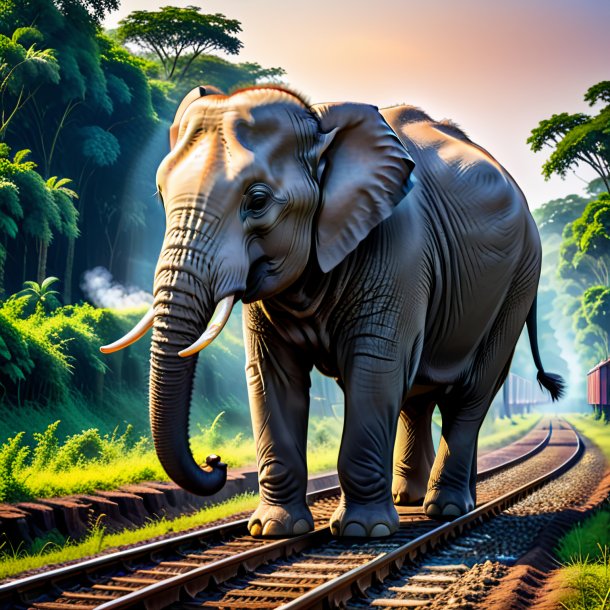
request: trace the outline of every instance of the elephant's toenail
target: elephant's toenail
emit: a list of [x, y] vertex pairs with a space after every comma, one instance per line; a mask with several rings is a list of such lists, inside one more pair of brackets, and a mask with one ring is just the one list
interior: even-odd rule
[[280, 522], [274, 519], [270, 519], [265, 525], [263, 529], [262, 536], [285, 536], [287, 532], [285, 526]]
[[309, 523], [304, 519], [300, 519], [293, 525], [293, 533], [296, 535], [300, 535], [310, 531], [311, 528]]
[[261, 536], [262, 532], [262, 527], [260, 523], [261, 522], [256, 522], [251, 525], [250, 526], [250, 534], [255, 537]]
[[453, 518], [461, 516], [463, 511], [456, 505], [452, 503], [447, 503], [443, 509], [442, 515], [446, 517], [451, 517]]
[[443, 513], [442, 512], [440, 508], [437, 504], [433, 503], [431, 503], [426, 506], [425, 511], [427, 515], [431, 517], [435, 517], [439, 516]]
[[344, 536], [359, 537], [367, 537], [366, 529], [362, 525], [357, 523], [351, 522], [344, 528], [343, 533]]
[[388, 526], [384, 524], [376, 524], [371, 531], [371, 537], [383, 537], [390, 536], [391, 532]]

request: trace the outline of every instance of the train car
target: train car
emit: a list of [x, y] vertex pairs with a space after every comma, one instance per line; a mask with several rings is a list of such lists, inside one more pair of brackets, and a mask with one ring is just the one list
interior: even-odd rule
[[501, 392], [497, 397], [499, 409], [502, 417], [510, 417], [515, 414], [530, 413], [533, 406], [537, 405], [546, 404], [550, 401], [549, 395], [539, 387], [538, 383], [530, 379], [526, 379], [513, 373], [509, 373]]
[[607, 421], [610, 417], [610, 389], [609, 385], [610, 371], [610, 358], [593, 367], [587, 374], [587, 394], [588, 402], [592, 407], [599, 418], [602, 414]]

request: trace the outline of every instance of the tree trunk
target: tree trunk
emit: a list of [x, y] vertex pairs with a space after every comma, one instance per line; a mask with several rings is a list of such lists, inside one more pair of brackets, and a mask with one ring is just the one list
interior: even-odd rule
[[24, 239], [23, 246], [24, 246], [23, 251], [23, 257], [22, 274], [21, 283], [23, 286], [23, 284], [26, 280], [27, 257], [28, 250], [27, 245], [27, 243]]
[[74, 257], [75, 245], [75, 238], [71, 237], [68, 240], [68, 245], [65, 270], [64, 275], [64, 284], [63, 299], [65, 305], [71, 304], [71, 298], [72, 278]]
[[47, 257], [48, 251], [48, 243], [42, 240], [41, 240], [39, 244], [39, 256], [38, 260], [37, 281], [39, 285], [42, 284], [46, 276]]

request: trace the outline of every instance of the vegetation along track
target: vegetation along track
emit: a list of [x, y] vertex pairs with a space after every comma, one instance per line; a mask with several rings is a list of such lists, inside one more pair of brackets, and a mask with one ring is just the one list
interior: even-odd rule
[[[575, 432], [562, 423], [540, 427], [502, 453], [503, 462], [481, 472], [478, 485], [479, 507], [453, 522], [440, 524], [425, 517], [419, 507], [401, 507], [401, 529], [391, 538], [360, 541], [332, 539], [326, 524], [336, 504], [338, 490], [334, 488], [311, 495], [309, 499], [316, 524], [314, 533], [286, 540], [258, 540], [247, 535], [246, 520], [180, 536], [10, 583], [0, 587], [0, 607], [47, 610], [67, 608], [122, 608], [133, 607], [162, 608], [176, 602], [175, 607], [242, 608], [304, 608], [335, 604], [344, 601], [373, 582], [381, 581], [390, 571], [486, 518], [504, 509], [569, 468], [582, 453], [582, 445]], [[455, 574], [432, 569], [437, 590]]]

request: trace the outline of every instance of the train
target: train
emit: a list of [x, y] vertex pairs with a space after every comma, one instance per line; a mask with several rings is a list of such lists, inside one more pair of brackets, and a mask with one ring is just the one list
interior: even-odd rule
[[510, 417], [514, 414], [530, 413], [533, 405], [548, 404], [550, 401], [549, 395], [541, 388], [537, 382], [522, 377], [513, 373], [509, 373], [501, 391], [497, 394], [493, 404], [498, 411], [501, 417]]
[[610, 421], [610, 358], [601, 362], [591, 369], [587, 374], [587, 402], [592, 406], [597, 419], [603, 419], [607, 422]]

